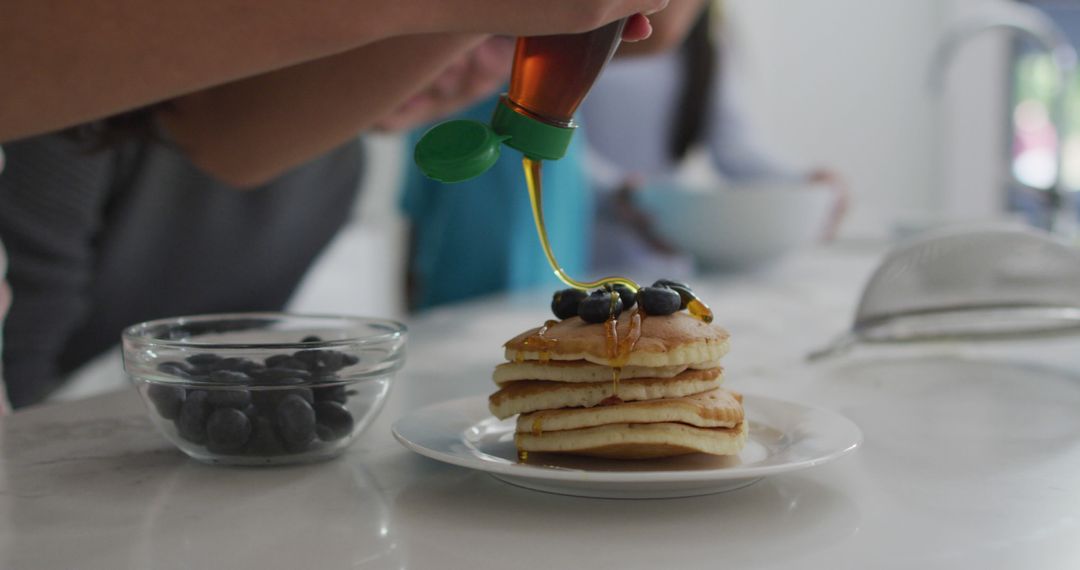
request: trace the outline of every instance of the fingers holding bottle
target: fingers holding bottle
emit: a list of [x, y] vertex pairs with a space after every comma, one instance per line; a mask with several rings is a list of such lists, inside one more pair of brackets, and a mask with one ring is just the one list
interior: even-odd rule
[[422, 0], [413, 0], [398, 6], [399, 17], [406, 19], [409, 33], [445, 32], [450, 31], [490, 33], [517, 36], [544, 35], [587, 32], [622, 18], [630, 18], [624, 39], [632, 41], [646, 38], [650, 29], [646, 16], [667, 7], [667, 0]]
[[626, 42], [634, 42], [648, 39], [652, 34], [653, 29], [651, 23], [647, 17], [639, 13], [630, 16], [625, 27], [624, 27], [622, 40]]

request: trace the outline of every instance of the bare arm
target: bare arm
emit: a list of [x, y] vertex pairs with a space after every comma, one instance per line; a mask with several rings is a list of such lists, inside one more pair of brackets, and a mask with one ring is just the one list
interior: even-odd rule
[[343, 52], [383, 38], [412, 33], [453, 32], [492, 32], [520, 35], [583, 31], [636, 12], [652, 12], [665, 6], [665, 0], [393, 0], [105, 0], [11, 0], [4, 3], [0, 31], [0, 142], [61, 128], [254, 75]]
[[483, 40], [484, 36], [462, 34], [407, 36], [385, 40], [335, 56], [175, 99], [158, 117], [171, 137], [195, 164], [209, 173], [235, 186], [246, 187], [257, 185], [353, 137], [393, 111], [398, 105], [433, 80], [446, 65]]
[[510, 75], [515, 45], [514, 38], [503, 36], [493, 36], [444, 69], [436, 80], [373, 125], [374, 129], [382, 131], [399, 131], [414, 128], [444, 118], [489, 96], [505, 85]]
[[8, 140], [68, 126], [177, 95], [290, 64], [324, 56], [374, 40], [380, 34], [371, 17], [359, 17], [360, 8], [373, 2], [338, 0], [320, 3], [322, 10], [312, 10], [310, 3], [293, 0], [171, 0], [148, 2], [144, 0], [15, 0], [6, 3], [0, 23], [0, 84], [4, 84], [0, 114], [0, 140]]
[[[514, 43], [510, 38], [467, 34], [396, 37], [345, 53], [176, 99], [158, 117], [193, 162], [218, 178], [240, 188], [256, 186], [370, 128], [399, 131], [448, 114], [485, 97], [499, 87], [509, 75]], [[648, 23], [639, 16], [641, 27], [627, 36], [636, 39], [648, 33]]]

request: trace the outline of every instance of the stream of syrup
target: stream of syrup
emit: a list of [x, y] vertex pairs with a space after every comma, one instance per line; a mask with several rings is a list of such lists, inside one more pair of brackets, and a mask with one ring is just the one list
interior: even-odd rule
[[541, 246], [549, 264], [557, 277], [563, 282], [570, 287], [582, 290], [596, 289], [608, 285], [620, 284], [629, 287], [634, 293], [640, 288], [638, 284], [629, 278], [615, 276], [607, 277], [594, 281], [578, 281], [569, 276], [558, 262], [551, 248], [545, 224], [542, 201], [542, 162], [526, 157], [523, 161], [525, 176], [534, 220]]
[[[541, 247], [548, 262], [555, 275], [564, 283], [570, 287], [582, 290], [596, 289], [607, 286], [624, 285], [636, 293], [640, 287], [636, 282], [629, 278], [618, 276], [611, 276], [592, 281], [579, 281], [568, 275], [558, 262], [551, 247], [544, 220], [542, 180], [542, 161], [525, 157], [522, 162], [534, 221]], [[713, 316], [711, 309], [699, 298], [693, 298], [688, 304], [687, 308], [691, 315], [707, 323], [712, 322]]]

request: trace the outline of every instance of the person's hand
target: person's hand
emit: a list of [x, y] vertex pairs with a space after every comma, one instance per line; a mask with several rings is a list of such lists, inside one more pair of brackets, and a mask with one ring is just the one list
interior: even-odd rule
[[658, 234], [655, 228], [651, 214], [638, 206], [634, 198], [634, 193], [638, 191], [642, 183], [642, 178], [637, 175], [630, 175], [617, 190], [614, 196], [614, 214], [616, 220], [629, 227], [651, 248], [656, 252], [666, 255], [674, 255], [679, 253], [679, 249]]
[[[671, 4], [662, 11], [648, 17], [649, 33], [641, 39], [648, 41], [627, 41], [618, 50], [616, 57], [631, 57], [650, 56], [678, 49], [686, 40], [700, 18], [704, 17], [707, 24], [709, 15], [704, 8], [707, 3], [703, 0], [682, 0]], [[633, 22], [629, 21], [627, 26], [628, 30]]]
[[[6, 280], [7, 262], [7, 255], [0, 244], [0, 326], [4, 321], [5, 317], [11, 304], [12, 298], [11, 288]], [[6, 391], [3, 380], [2, 374], [0, 374], [0, 417], [10, 412], [10, 407], [7, 402]], [[3, 155], [0, 151], [0, 170], [2, 170], [2, 165]]]
[[401, 3], [397, 16], [403, 18], [413, 33], [461, 32], [488, 33], [513, 36], [529, 36], [588, 32], [622, 18], [631, 17], [624, 31], [624, 41], [634, 41], [647, 38], [651, 31], [646, 16], [667, 7], [667, 0], [431, 0]]
[[845, 179], [835, 171], [825, 168], [821, 168], [811, 171], [807, 178], [810, 183], [827, 185], [834, 194], [834, 203], [823, 238], [826, 242], [835, 238], [840, 225], [847, 211], [850, 200], [850, 195], [848, 185]]
[[625, 42], [636, 42], [649, 38], [652, 34], [653, 29], [649, 18], [639, 13], [630, 16], [623, 31], [622, 40]]
[[488, 39], [454, 62], [447, 66], [433, 82], [376, 123], [374, 129], [384, 131], [395, 131], [407, 129], [442, 118], [485, 98], [502, 86], [509, 76], [514, 50], [513, 38], [495, 36]]

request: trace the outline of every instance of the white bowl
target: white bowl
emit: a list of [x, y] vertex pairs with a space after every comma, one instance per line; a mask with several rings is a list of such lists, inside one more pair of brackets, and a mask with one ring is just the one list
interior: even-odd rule
[[747, 269], [778, 260], [785, 254], [816, 242], [824, 233], [834, 198], [830, 190], [822, 185], [793, 184], [728, 187], [694, 187], [673, 182], [650, 184], [637, 194], [638, 203], [652, 215], [657, 231], [676, 246], [694, 256], [704, 269], [723, 270]]

